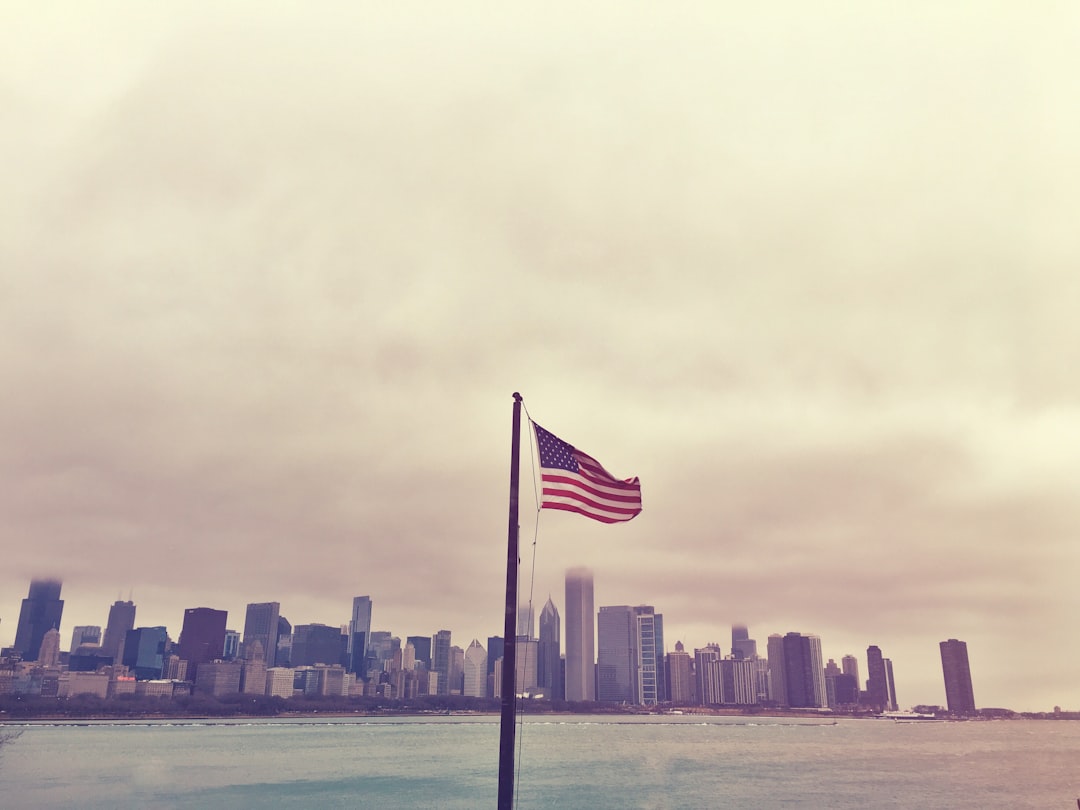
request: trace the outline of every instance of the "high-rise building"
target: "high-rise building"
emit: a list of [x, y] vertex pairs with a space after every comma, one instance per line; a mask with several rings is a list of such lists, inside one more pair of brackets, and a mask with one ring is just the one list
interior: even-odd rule
[[228, 661], [234, 660], [239, 657], [241, 642], [241, 635], [238, 631], [227, 629], [225, 636], [222, 659]]
[[348, 665], [347, 670], [356, 674], [361, 678], [367, 680], [367, 658], [371, 631], [372, 611], [372, 603], [371, 596], [354, 596], [352, 606], [352, 612], [348, 630]]
[[695, 669], [697, 685], [698, 704], [706, 706], [723, 704], [723, 681], [720, 663], [723, 659], [723, 652], [718, 644], [710, 644], [703, 648], [695, 649]]
[[194, 680], [194, 690], [199, 693], [212, 695], [216, 697], [240, 693], [243, 662], [238, 660], [228, 661], [215, 660], [201, 662]]
[[451, 630], [439, 630], [432, 639], [432, 671], [438, 674], [437, 695], [448, 695], [450, 687], [449, 680], [451, 662], [450, 658]]
[[633, 613], [630, 606], [600, 606], [597, 618], [597, 661], [596, 665], [597, 681], [597, 700], [606, 703], [633, 703], [635, 674], [636, 652], [633, 648]]
[[976, 713], [971, 674], [966, 642], [954, 639], [949, 639], [939, 644], [946, 692], [947, 707], [950, 713], [965, 715], [971, 715]]
[[504, 636], [489, 636], [487, 640], [487, 681], [488, 685], [487, 692], [488, 697], [498, 697], [501, 690], [501, 685], [496, 675], [496, 669], [497, 663], [502, 661], [504, 653], [505, 641]]
[[896, 696], [896, 691], [893, 671], [893, 667], [891, 659], [885, 657], [884, 662], [886, 671], [888, 702], [888, 709], [894, 712], [898, 710], [898, 704]]
[[450, 649], [449, 680], [449, 694], [458, 695], [463, 694], [464, 682], [464, 650], [456, 645], [452, 645]]
[[279, 629], [280, 605], [277, 601], [265, 603], [249, 603], [246, 608], [245, 622], [243, 633], [243, 647], [245, 659], [250, 660], [251, 652], [256, 641], [260, 644], [267, 667], [273, 667], [275, 663]]
[[749, 637], [748, 628], [743, 625], [732, 625], [732, 647], [731, 654], [736, 660], [751, 659], [757, 657], [756, 641]]
[[54, 628], [48, 630], [44, 635], [41, 643], [37, 660], [41, 667], [46, 668], [55, 668], [59, 666], [60, 658], [60, 634], [58, 629]]
[[516, 615], [517, 621], [516, 636], [531, 639], [536, 637], [534, 633], [534, 612], [530, 602], [525, 602], [519, 605]]
[[752, 705], [757, 703], [757, 691], [754, 659], [736, 659], [732, 657], [723, 659], [719, 662], [720, 690], [721, 703], [727, 705]]
[[123, 646], [123, 657], [122, 662], [138, 681], [161, 679], [163, 670], [168, 642], [167, 630], [164, 626], [138, 628], [128, 631]]
[[561, 656], [561, 630], [559, 613], [549, 595], [549, 597], [540, 614], [539, 621], [538, 665], [537, 685], [549, 699], [562, 699]]
[[782, 640], [784, 669], [784, 679], [786, 683], [787, 699], [784, 705], [794, 708], [824, 708], [827, 703], [820, 639], [812, 635], [804, 635], [793, 632], [785, 635]]
[[638, 674], [637, 623], [635, 609], [629, 605], [617, 606], [600, 606], [597, 619], [597, 700], [604, 703], [637, 704]]
[[827, 662], [824, 668], [824, 674], [826, 690], [827, 706], [831, 708], [837, 706], [839, 702], [837, 696], [837, 680], [842, 676], [842, 672], [840, 668], [831, 657]]
[[60, 598], [61, 581], [52, 579], [33, 579], [30, 585], [28, 595], [22, 602], [16, 633], [14, 648], [25, 661], [37, 661], [45, 633], [52, 629], [59, 630], [64, 603]]
[[842, 657], [841, 664], [842, 674], [853, 678], [857, 686], [859, 682], [859, 672], [858, 659], [853, 655], [848, 654]]
[[276, 667], [291, 667], [292, 637], [292, 624], [283, 616], [279, 616], [278, 621], [278, 628], [276, 649], [272, 652], [267, 653], [268, 661], [272, 658], [275, 662]]
[[866, 684], [867, 700], [867, 706], [878, 712], [886, 710], [889, 705], [889, 695], [888, 682], [885, 664], [885, 660], [879, 647], [872, 645], [867, 648], [867, 671], [868, 675]]
[[637, 654], [636, 667], [635, 702], [642, 705], [656, 705], [667, 700], [664, 662], [663, 615], [655, 612], [653, 606], [641, 605], [633, 609], [635, 619], [633, 627], [634, 634], [633, 647]]
[[532, 694], [536, 691], [538, 683], [538, 642], [534, 639], [524, 636], [517, 636], [515, 643], [515, 688], [517, 694]]
[[313, 666], [317, 664], [332, 665], [339, 664], [342, 658], [344, 641], [340, 627], [315, 623], [315, 624], [298, 625], [293, 628], [293, 637], [291, 653], [291, 667]]
[[136, 611], [136, 606], [132, 601], [117, 600], [110, 608], [106, 627], [102, 643], [102, 653], [112, 657], [114, 662], [121, 663], [123, 656], [123, 647], [127, 634], [134, 626]]
[[692, 677], [691, 657], [680, 640], [675, 643], [675, 651], [667, 655], [667, 670], [668, 700], [675, 705], [694, 705], [696, 701], [694, 683]]
[[77, 626], [73, 629], [71, 645], [69, 652], [74, 654], [80, 646], [100, 646], [102, 638], [102, 628], [99, 626]]
[[768, 637], [767, 644], [768, 677], [769, 681], [769, 700], [779, 706], [787, 705], [786, 667], [784, 658], [783, 635], [773, 634]]
[[266, 691], [266, 676], [267, 668], [261, 640], [255, 639], [249, 649], [245, 644], [245, 655], [241, 675], [241, 690], [244, 694], [263, 695]]
[[464, 654], [464, 680], [463, 695], [469, 697], [475, 697], [482, 698], [487, 696], [487, 654], [484, 648], [477, 639], [474, 639]]
[[188, 680], [195, 681], [200, 664], [221, 659], [223, 655], [227, 620], [227, 611], [201, 607], [185, 610], [183, 624], [177, 647], [177, 651], [181, 659], [188, 662], [187, 674]]
[[431, 661], [432, 639], [430, 636], [409, 636], [406, 638], [407, 644], [413, 645], [415, 661], [418, 665], [422, 664], [424, 669], [431, 670]]
[[565, 696], [568, 701], [596, 701], [595, 656], [595, 621], [593, 591], [593, 576], [591, 570], [581, 567], [568, 569], [565, 576]]

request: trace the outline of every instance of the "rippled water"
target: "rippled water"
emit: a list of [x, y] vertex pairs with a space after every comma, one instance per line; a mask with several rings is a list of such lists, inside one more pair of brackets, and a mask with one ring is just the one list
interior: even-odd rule
[[[886, 721], [663, 717], [626, 718], [569, 716], [527, 719], [520, 731], [519, 808], [938, 808], [1075, 808], [1080, 791], [1080, 722], [1031, 721], [896, 723]], [[162, 808], [337, 807], [428, 808], [495, 807], [497, 792], [499, 732], [497, 717], [434, 717], [393, 719], [348, 718], [247, 721], [44, 724], [31, 725], [0, 754], [0, 806], [14, 808], [105, 808], [149, 806]]]

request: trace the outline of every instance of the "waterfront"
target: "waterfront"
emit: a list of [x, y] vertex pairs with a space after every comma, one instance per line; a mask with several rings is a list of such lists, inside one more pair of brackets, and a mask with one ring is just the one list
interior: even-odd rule
[[[898, 723], [887, 721], [784, 718], [556, 716], [528, 718], [520, 732], [519, 808], [692, 808], [696, 807], [803, 808], [1074, 808], [1080, 792], [1080, 722], [1031, 721]], [[498, 717], [449, 717], [371, 718], [37, 723], [20, 726], [23, 735], [0, 753], [3, 806], [15, 808], [105, 808], [145, 806], [168, 808], [326, 807], [461, 808], [494, 807], [496, 797]]]

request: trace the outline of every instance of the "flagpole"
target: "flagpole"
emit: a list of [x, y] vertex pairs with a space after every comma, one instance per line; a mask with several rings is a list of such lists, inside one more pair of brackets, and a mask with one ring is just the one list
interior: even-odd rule
[[514, 795], [514, 751], [516, 712], [516, 631], [518, 560], [518, 525], [521, 395], [515, 391], [513, 405], [507, 560], [504, 642], [501, 687], [501, 709], [498, 810], [512, 810]]

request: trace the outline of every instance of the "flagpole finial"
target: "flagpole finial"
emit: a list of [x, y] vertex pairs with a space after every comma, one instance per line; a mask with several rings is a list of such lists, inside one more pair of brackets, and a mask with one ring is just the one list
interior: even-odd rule
[[520, 393], [514, 391], [513, 395], [512, 395], [515, 401], [520, 402], [522, 401], [522, 397]]

